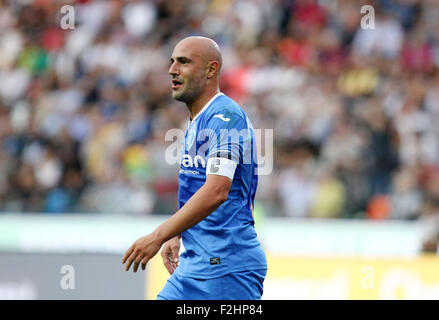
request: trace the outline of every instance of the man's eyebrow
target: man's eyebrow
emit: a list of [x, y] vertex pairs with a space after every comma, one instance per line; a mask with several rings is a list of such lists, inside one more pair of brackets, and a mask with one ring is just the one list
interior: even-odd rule
[[[178, 56], [180, 57], [176, 57], [175, 60], [179, 61], [180, 62], [184, 61], [189, 62], [193, 60], [189, 58], [184, 56]], [[170, 61], [171, 63], [174, 62], [174, 57], [173, 59], [171, 56]]]

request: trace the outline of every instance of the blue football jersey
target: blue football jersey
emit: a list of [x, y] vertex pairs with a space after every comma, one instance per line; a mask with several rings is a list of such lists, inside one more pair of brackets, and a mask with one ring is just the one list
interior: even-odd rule
[[[206, 218], [181, 234], [185, 251], [180, 255], [179, 265], [175, 272], [181, 276], [203, 279], [219, 277], [234, 272], [263, 269], [267, 268], [266, 256], [258, 240], [254, 226], [253, 209], [254, 200], [258, 181], [257, 176], [256, 145], [253, 127], [241, 107], [234, 101], [222, 93], [218, 93], [211, 100], [197, 115], [190, 123], [185, 135], [182, 145], [180, 170], [179, 175], [179, 207], [181, 208], [205, 182], [208, 158], [226, 158], [235, 162], [236, 166], [231, 187], [228, 195], [228, 199]], [[209, 172], [216, 172], [213, 166]]]

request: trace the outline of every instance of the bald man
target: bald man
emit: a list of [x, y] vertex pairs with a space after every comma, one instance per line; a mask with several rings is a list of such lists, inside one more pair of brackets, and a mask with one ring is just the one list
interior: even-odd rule
[[[250, 121], [238, 104], [219, 91], [219, 76], [222, 64], [220, 48], [213, 40], [203, 37], [189, 37], [180, 41], [175, 47], [170, 60], [171, 85], [173, 98], [186, 104], [190, 114], [190, 118], [182, 150], [179, 178], [179, 210], [175, 213], [152, 233], [138, 239], [126, 252], [122, 260], [128, 271], [133, 263], [133, 271], [137, 272], [139, 265], [144, 269], [147, 263], [163, 246], [161, 254], [165, 266], [171, 275], [162, 291], [158, 294], [157, 299], [187, 300], [253, 300], [262, 298], [263, 284], [267, 269], [266, 256], [258, 240], [254, 226], [253, 207], [257, 184], [256, 146], [254, 138], [254, 131]], [[179, 256], [181, 240], [186, 250]]]

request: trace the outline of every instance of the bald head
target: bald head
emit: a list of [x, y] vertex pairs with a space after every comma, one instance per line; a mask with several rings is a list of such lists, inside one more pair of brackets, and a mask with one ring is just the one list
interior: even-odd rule
[[173, 95], [174, 99], [190, 104], [197, 100], [202, 94], [210, 95], [210, 93], [218, 91], [219, 83], [219, 75], [222, 64], [222, 60], [220, 48], [214, 40], [200, 36], [192, 36], [184, 39], [177, 43], [174, 49], [171, 59], [171, 65], [169, 72], [173, 79]]
[[207, 63], [213, 61], [219, 62], [221, 68], [222, 62], [222, 58], [220, 49], [217, 43], [213, 40], [209, 38], [200, 36], [191, 36], [182, 40], [176, 45], [175, 49], [182, 47], [189, 50], [193, 54], [198, 56], [203, 59]]

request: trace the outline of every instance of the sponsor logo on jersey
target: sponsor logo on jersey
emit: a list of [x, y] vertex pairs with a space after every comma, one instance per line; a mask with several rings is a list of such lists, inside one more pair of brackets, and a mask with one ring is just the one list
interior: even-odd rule
[[184, 154], [182, 157], [181, 165], [187, 168], [190, 167], [196, 167], [196, 168], [200, 167], [205, 168], [206, 166], [206, 162], [205, 158], [200, 155], [196, 155], [193, 157], [189, 154]]

